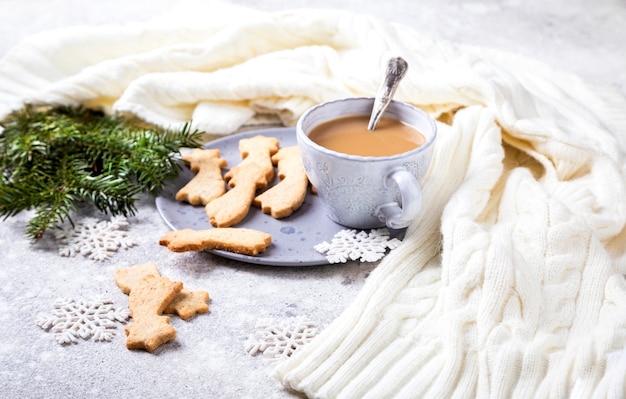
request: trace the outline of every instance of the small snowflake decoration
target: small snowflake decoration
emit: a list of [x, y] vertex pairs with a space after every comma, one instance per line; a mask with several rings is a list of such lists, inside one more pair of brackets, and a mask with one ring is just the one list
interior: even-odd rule
[[78, 337], [87, 340], [91, 338], [95, 341], [112, 341], [118, 323], [125, 323], [130, 316], [128, 309], [117, 310], [113, 306], [112, 301], [107, 299], [74, 301], [73, 299], [57, 299], [53, 306], [52, 315], [41, 315], [37, 320], [37, 325], [47, 331], [54, 331], [56, 341], [60, 344], [77, 343]]
[[66, 228], [55, 231], [55, 237], [60, 245], [58, 252], [60, 256], [72, 257], [78, 254], [89, 257], [91, 260], [102, 261], [109, 259], [120, 247], [126, 249], [135, 245], [135, 241], [127, 235], [126, 229], [128, 225], [127, 219], [123, 216], [114, 216], [108, 221], [89, 217], [85, 218], [79, 222], [72, 228]]
[[338, 232], [329, 243], [325, 241], [313, 247], [314, 249], [321, 253], [326, 255], [327, 260], [331, 263], [345, 263], [349, 260], [353, 261], [358, 260], [362, 262], [372, 262], [377, 261], [384, 257], [387, 249], [395, 249], [400, 245], [401, 241], [396, 238], [391, 238], [388, 229], [383, 228], [379, 229], [374, 229], [369, 232], [344, 229]]
[[271, 362], [276, 363], [289, 357], [300, 347], [314, 338], [317, 334], [318, 330], [315, 323], [305, 317], [293, 317], [288, 319], [278, 320], [271, 318], [267, 318], [259, 319], [256, 324], [256, 332], [248, 338], [245, 344], [245, 349], [247, 353], [253, 356], [262, 353]]

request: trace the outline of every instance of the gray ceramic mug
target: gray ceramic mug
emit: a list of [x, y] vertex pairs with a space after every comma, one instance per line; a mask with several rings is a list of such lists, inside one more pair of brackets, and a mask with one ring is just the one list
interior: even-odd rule
[[311, 140], [308, 135], [314, 128], [323, 123], [343, 117], [370, 115], [374, 98], [348, 98], [319, 104], [305, 112], [297, 122], [296, 134], [307, 176], [327, 207], [329, 219], [347, 227], [363, 229], [387, 226], [392, 229], [406, 228], [421, 211], [422, 199], [420, 183], [429, 166], [437, 133], [435, 121], [421, 110], [403, 102], [391, 101], [384, 116], [399, 120], [418, 129], [426, 139], [423, 145], [406, 152], [390, 156], [358, 156], [337, 152], [321, 146]]

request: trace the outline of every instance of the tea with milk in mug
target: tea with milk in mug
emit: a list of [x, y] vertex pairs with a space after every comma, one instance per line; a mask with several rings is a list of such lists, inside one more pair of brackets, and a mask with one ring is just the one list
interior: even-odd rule
[[369, 117], [364, 115], [338, 118], [321, 124], [312, 129], [308, 136], [311, 140], [321, 146], [334, 151], [357, 156], [388, 156], [403, 153], [414, 149], [422, 145], [427, 139], [415, 128], [396, 119], [382, 117], [373, 131], [367, 129]]

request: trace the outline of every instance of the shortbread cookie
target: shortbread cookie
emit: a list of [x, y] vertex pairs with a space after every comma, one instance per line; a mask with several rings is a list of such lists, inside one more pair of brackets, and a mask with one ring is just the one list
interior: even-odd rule
[[[208, 303], [210, 299], [208, 291], [191, 291], [183, 287], [181, 291], [163, 311], [167, 314], [176, 314], [184, 320], [188, 319], [196, 314], [203, 313], [207, 313], [209, 309]], [[115, 271], [115, 282], [124, 294], [129, 294], [139, 281], [147, 275], [153, 275], [160, 278], [160, 274], [157, 267], [153, 262], [146, 264], [138, 264], [128, 268], [120, 268]]]
[[259, 174], [256, 164], [249, 163], [238, 167], [233, 174], [237, 182], [236, 186], [228, 191], [220, 197], [213, 200], [206, 205], [205, 210], [211, 224], [216, 227], [230, 227], [240, 222], [244, 219], [248, 212], [256, 192], [257, 188], [266, 186], [267, 182], [264, 176]]
[[180, 252], [210, 250], [223, 250], [235, 253], [249, 255], [257, 255], [265, 250], [271, 243], [271, 235], [257, 230], [242, 228], [214, 228], [205, 230], [197, 230], [187, 229], [167, 232], [159, 241], [159, 245], [166, 246], [171, 252]]
[[124, 294], [129, 294], [134, 286], [144, 277], [150, 274], [159, 277], [161, 277], [156, 264], [152, 263], [147, 263], [145, 264], [137, 264], [129, 268], [120, 268], [115, 271], [115, 282]]
[[275, 218], [283, 218], [290, 215], [301, 206], [305, 199], [308, 186], [308, 179], [300, 155], [300, 150], [298, 146], [292, 146], [280, 149], [272, 158], [273, 163], [277, 165], [280, 182], [259, 195], [255, 197], [253, 204], [261, 208], [264, 213], [269, 214]]
[[189, 163], [190, 170], [196, 174], [188, 183], [177, 192], [175, 198], [179, 201], [185, 201], [193, 205], [206, 205], [212, 200], [221, 196], [226, 192], [226, 183], [222, 175], [221, 169], [227, 166], [227, 161], [221, 158], [219, 149], [195, 149], [194, 151], [183, 156], [183, 160]]
[[176, 338], [176, 330], [169, 323], [171, 319], [167, 316], [161, 316], [164, 310], [182, 290], [183, 286], [182, 282], [174, 282], [166, 277], [158, 277], [148, 273], [131, 290], [129, 296], [129, 308], [133, 323], [124, 329], [127, 336], [126, 345], [128, 349], [141, 349], [151, 352], [164, 343]]
[[164, 313], [169, 314], [177, 314], [181, 319], [186, 320], [200, 313], [207, 313], [209, 310], [208, 302], [210, 298], [207, 291], [191, 291], [185, 288], [182, 289], [182, 290], [170, 304], [165, 308]]
[[[274, 176], [274, 167], [271, 158], [279, 149], [279, 140], [274, 137], [267, 137], [262, 135], [258, 135], [250, 138], [241, 139], [239, 142], [239, 149], [242, 161], [240, 165], [248, 163], [253, 163], [258, 166], [260, 174], [264, 174], [267, 182], [271, 181]], [[224, 177], [232, 188], [237, 182], [233, 182], [234, 177], [233, 172], [234, 168], [227, 172]]]
[[239, 143], [240, 154], [243, 160], [229, 171], [224, 176], [230, 188], [224, 195], [209, 202], [205, 208], [211, 224], [217, 227], [230, 227], [240, 222], [246, 216], [254, 198], [257, 189], [265, 188], [274, 176], [274, 171], [271, 156], [278, 151], [279, 143], [278, 139], [260, 135], [251, 138], [241, 139]]

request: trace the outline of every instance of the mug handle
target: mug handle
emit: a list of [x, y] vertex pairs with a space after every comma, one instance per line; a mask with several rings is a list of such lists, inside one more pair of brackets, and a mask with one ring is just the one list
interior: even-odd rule
[[394, 183], [398, 186], [401, 197], [401, 205], [394, 201], [377, 206], [375, 214], [381, 222], [385, 222], [386, 226], [392, 229], [401, 229], [407, 227], [418, 215], [422, 208], [422, 194], [419, 182], [414, 175], [404, 168], [399, 167], [391, 170], [385, 177], [385, 187], [389, 187]]

